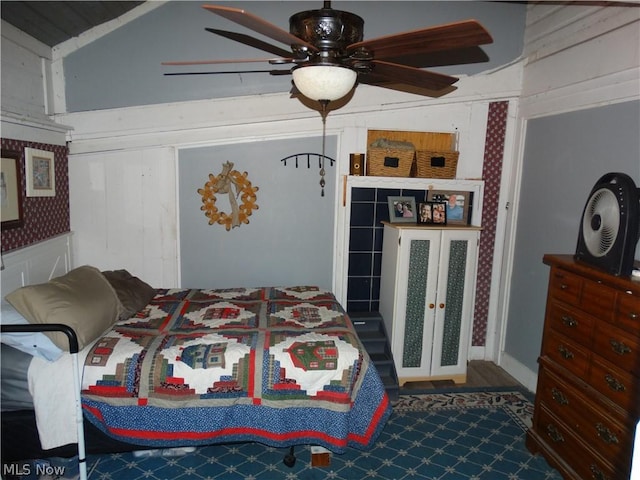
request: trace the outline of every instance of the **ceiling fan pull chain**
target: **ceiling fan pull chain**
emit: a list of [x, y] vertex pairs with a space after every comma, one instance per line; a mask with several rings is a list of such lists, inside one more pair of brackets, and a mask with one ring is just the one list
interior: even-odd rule
[[327, 106], [329, 102], [328, 100], [320, 100], [321, 106], [322, 106], [321, 115], [323, 127], [322, 140], [322, 152], [321, 163], [320, 176], [321, 196], [324, 197], [325, 177], [325, 150], [326, 130]]

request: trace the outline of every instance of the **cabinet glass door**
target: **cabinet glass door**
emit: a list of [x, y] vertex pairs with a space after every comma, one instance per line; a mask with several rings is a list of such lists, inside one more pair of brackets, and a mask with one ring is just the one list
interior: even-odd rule
[[473, 287], [475, 289], [475, 252], [477, 248], [477, 232], [468, 232], [449, 231], [443, 233], [441, 249], [437, 305], [434, 329], [434, 339], [432, 365], [432, 371], [434, 375], [454, 374], [459, 371], [463, 373], [466, 369], [469, 333], [472, 322], [471, 314], [472, 310]]
[[404, 244], [400, 256], [407, 255], [407, 259], [401, 259], [401, 264], [408, 266], [406, 277], [406, 295], [404, 317], [404, 326], [401, 365], [402, 370], [418, 369], [422, 372], [429, 372], [431, 360], [431, 341], [433, 334], [437, 280], [438, 257], [440, 233], [436, 231], [416, 231], [408, 230], [403, 232], [401, 240]]

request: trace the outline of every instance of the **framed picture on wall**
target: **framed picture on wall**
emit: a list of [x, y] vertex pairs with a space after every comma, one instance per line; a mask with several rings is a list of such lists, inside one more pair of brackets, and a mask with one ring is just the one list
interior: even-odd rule
[[391, 223], [417, 223], [416, 205], [415, 198], [412, 197], [389, 196], [388, 201], [389, 215]]
[[469, 225], [471, 220], [473, 192], [465, 191], [431, 190], [429, 190], [427, 200], [433, 202], [446, 203], [446, 223], [450, 224]]
[[26, 193], [28, 197], [44, 197], [55, 196], [55, 175], [54, 152], [26, 147], [25, 152]]
[[0, 202], [1, 208], [0, 217], [2, 230], [19, 227], [23, 225], [21, 183], [19, 165], [20, 157], [20, 153], [6, 150], [1, 150], [1, 157], [0, 182]]

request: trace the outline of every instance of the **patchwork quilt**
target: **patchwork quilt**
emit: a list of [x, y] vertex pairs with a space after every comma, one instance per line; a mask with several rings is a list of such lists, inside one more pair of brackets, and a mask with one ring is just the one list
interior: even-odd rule
[[84, 366], [82, 400], [85, 418], [109, 435], [120, 440], [144, 446], [163, 447], [253, 441], [277, 447], [306, 444], [323, 446], [338, 454], [348, 447], [368, 449], [376, 439], [392, 410], [381, 380], [359, 340], [349, 318], [332, 293], [315, 287], [208, 289], [160, 289], [152, 301], [132, 318], [118, 322], [111, 331], [97, 341], [89, 353]]

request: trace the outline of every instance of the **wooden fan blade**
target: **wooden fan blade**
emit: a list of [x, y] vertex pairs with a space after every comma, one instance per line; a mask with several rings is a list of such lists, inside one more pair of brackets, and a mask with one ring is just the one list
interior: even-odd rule
[[256, 32], [286, 45], [298, 45], [303, 46], [312, 51], [319, 50], [313, 45], [266, 21], [244, 10], [230, 7], [214, 5], [203, 5], [203, 8]]
[[290, 75], [292, 70], [242, 70], [240, 71], [218, 71], [196, 72], [174, 72], [164, 73], [165, 76], [179, 76], [202, 75], [232, 74], [259, 73], [268, 73], [275, 76], [284, 75]]
[[372, 67], [371, 74], [378, 78], [385, 78], [388, 83], [409, 85], [436, 91], [446, 88], [459, 80], [457, 78], [404, 65], [375, 60], [371, 62]]
[[366, 84], [378, 87], [429, 97], [438, 98], [456, 90], [457, 89], [454, 85], [437, 90], [422, 87], [418, 87], [414, 85], [409, 85], [402, 83], [394, 83], [393, 80], [386, 77], [377, 76], [371, 73], [364, 73], [358, 75], [358, 82], [362, 84]]
[[375, 59], [383, 59], [396, 58], [408, 55], [421, 54], [476, 46], [493, 42], [492, 36], [475, 20], [468, 20], [459, 22], [400, 33], [381, 37], [356, 43], [349, 45], [347, 49], [350, 54], [358, 49], [363, 48], [370, 51]]
[[264, 51], [280, 57], [291, 57], [291, 52], [257, 39], [248, 35], [216, 29], [210, 28], [205, 28], [206, 31], [244, 44]]
[[172, 66], [208, 65], [240, 63], [265, 63], [278, 64], [293, 63], [295, 59], [289, 58], [248, 58], [246, 59], [229, 59], [207, 60], [181, 61], [174, 61], [162, 62], [161, 65]]

